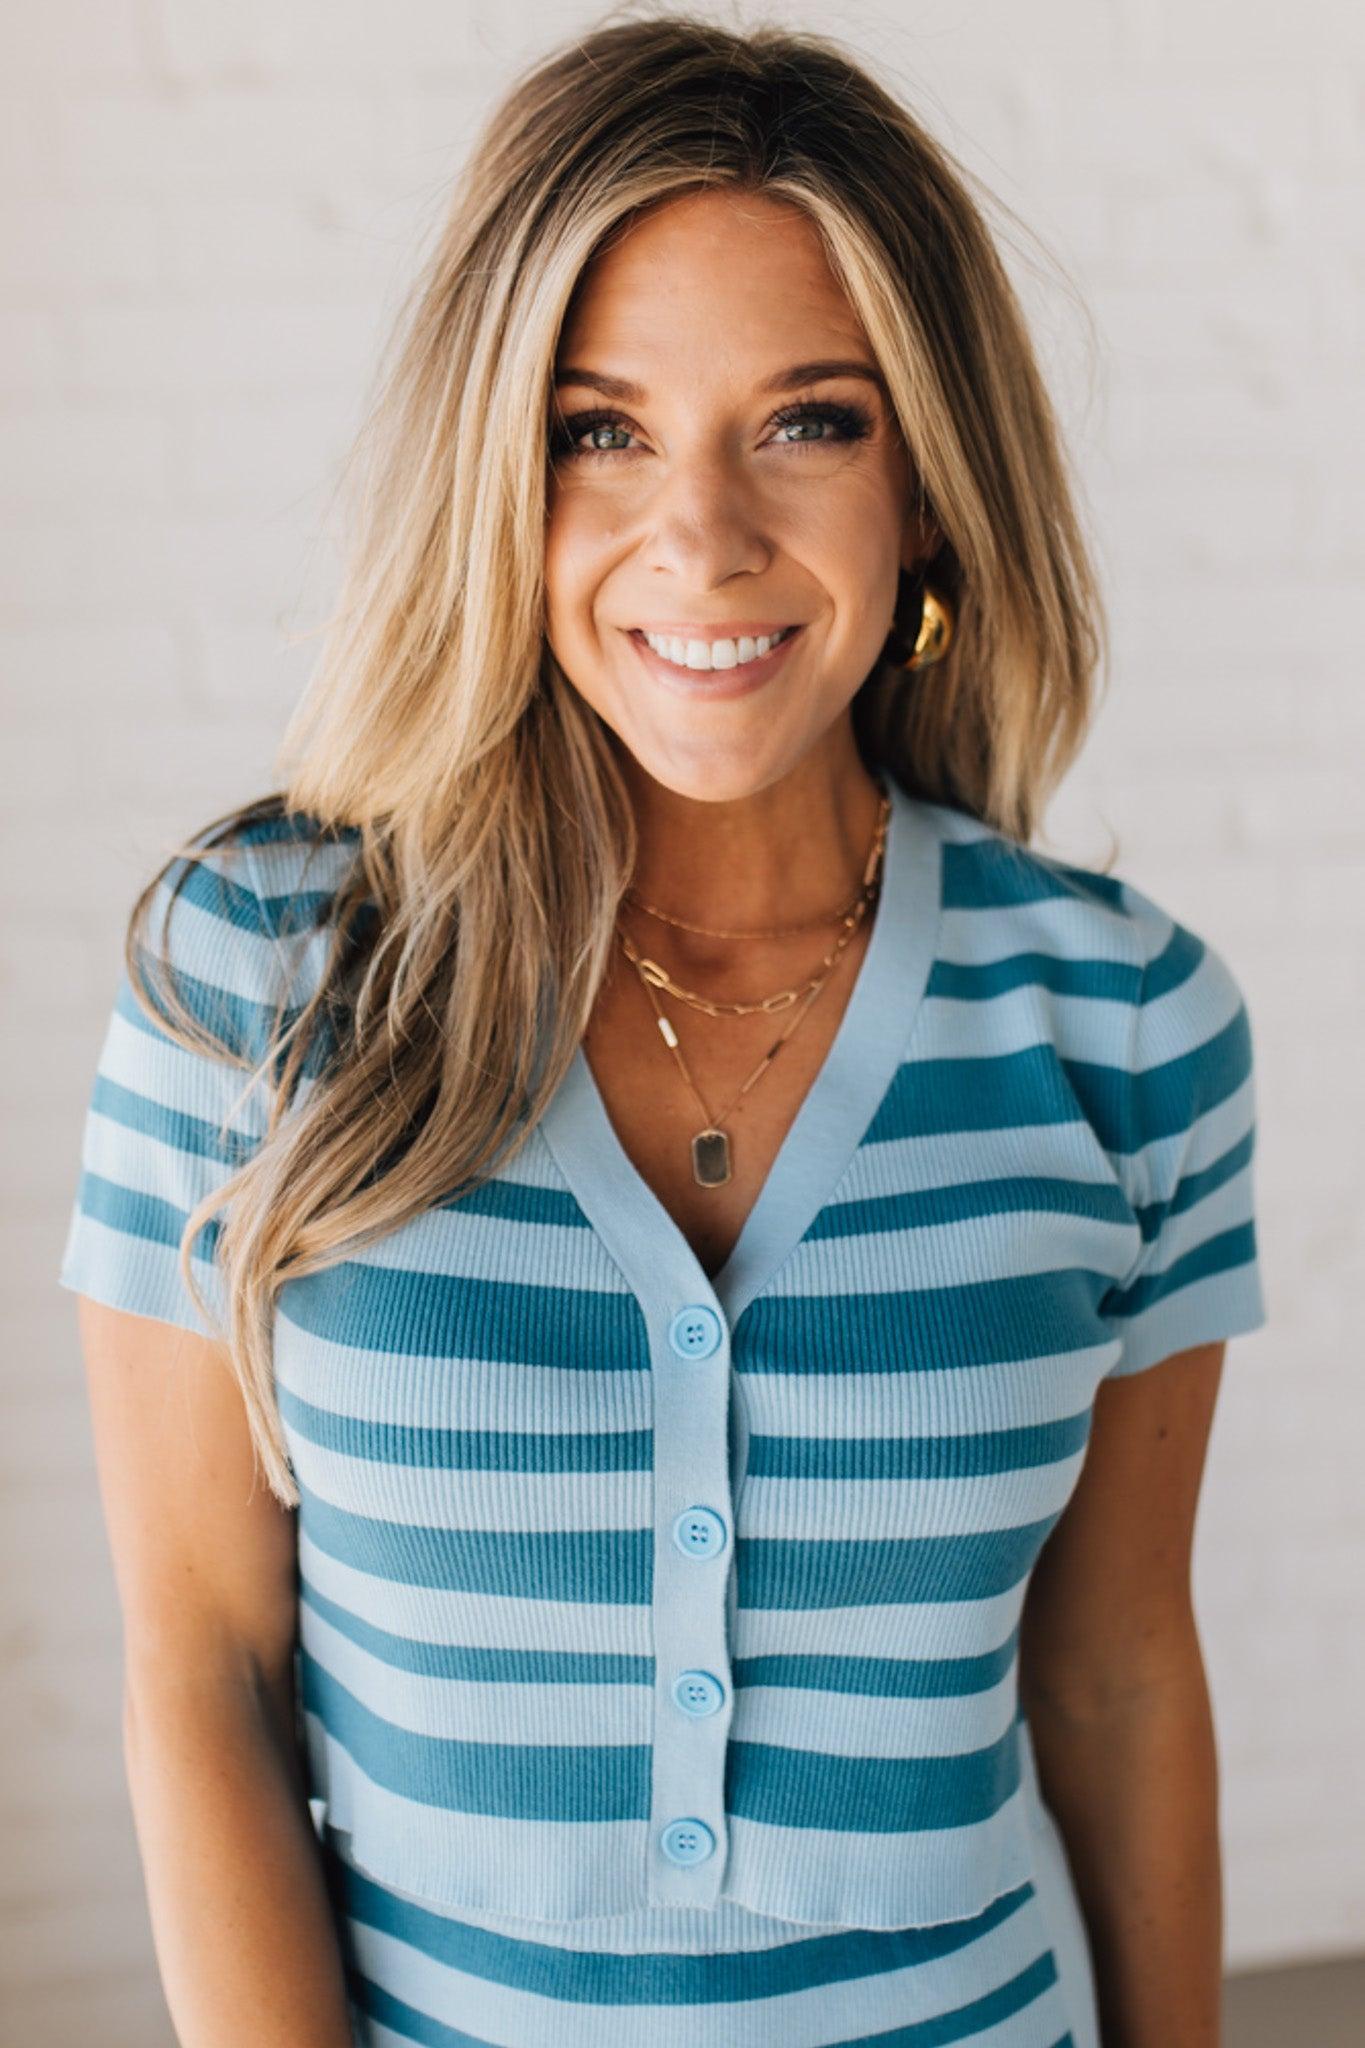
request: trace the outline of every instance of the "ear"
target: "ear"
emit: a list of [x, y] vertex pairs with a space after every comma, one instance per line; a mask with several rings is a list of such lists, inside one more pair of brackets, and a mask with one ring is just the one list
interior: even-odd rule
[[901, 567], [911, 574], [924, 563], [932, 559], [943, 545], [944, 537], [941, 529], [928, 513], [912, 510], [908, 517], [903, 531], [900, 558]]

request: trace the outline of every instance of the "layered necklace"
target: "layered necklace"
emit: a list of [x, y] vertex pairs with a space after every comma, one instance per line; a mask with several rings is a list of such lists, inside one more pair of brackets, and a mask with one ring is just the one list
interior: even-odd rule
[[[700, 935], [745, 939], [787, 936], [837, 921], [840, 931], [808, 980], [751, 1002], [721, 1002], [678, 985], [658, 963], [640, 953], [618, 921], [617, 932], [624, 953], [637, 972], [655, 1014], [657, 1026], [705, 1120], [690, 1140], [693, 1178], [700, 1187], [723, 1186], [731, 1177], [731, 1147], [725, 1121], [764, 1073], [804, 1019], [875, 902], [879, 891], [891, 798], [883, 788], [877, 822], [858, 891], [842, 911], [806, 922], [763, 930], [729, 931], [700, 926], [670, 915], [627, 890], [623, 899], [657, 920]], [[792, 1010], [791, 1018], [724, 1111], [714, 1116], [699, 1092], [684, 1059], [675, 1029], [661, 1007], [655, 990], [662, 990], [683, 1003], [715, 1018]]]

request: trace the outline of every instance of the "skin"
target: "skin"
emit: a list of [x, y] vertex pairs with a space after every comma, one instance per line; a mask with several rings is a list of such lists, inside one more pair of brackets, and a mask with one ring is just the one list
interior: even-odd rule
[[[798, 357], [876, 361], [804, 215], [768, 198], [705, 193], [668, 202], [590, 265], [565, 326], [556, 368], [601, 371], [640, 387], [629, 403], [567, 379], [556, 392], [565, 415], [609, 406], [623, 421], [578, 438], [608, 453], [558, 462], [550, 491], [546, 549], [547, 636], [562, 669], [612, 734], [640, 831], [636, 890], [676, 915], [732, 929], [792, 922], [827, 910], [855, 885], [876, 813], [875, 789], [854, 747], [849, 705], [891, 626], [898, 572], [935, 551], [939, 536], [912, 516], [912, 469], [887, 399], [871, 384], [846, 376], [772, 396], [759, 387]], [[1104, 2048], [1218, 2048], [1221, 1968], [1221, 1892], [1214, 1730], [1189, 1585], [1195, 1516], [1225, 1345], [1203, 1344], [1097, 1390], [1083, 1471], [1031, 1579], [1021, 1632], [1020, 1687], [1031, 1724], [1043, 1793], [1062, 1829], [1092, 1948]], [[640, 623], [747, 618], [804, 622], [801, 641], [765, 688], [733, 700], [682, 699], [654, 682], [622, 631]], [[637, 1164], [701, 1244], [703, 1197], [665, 1181], [677, 1144], [648, 1149], [667, 1112], [637, 1012], [616, 1031], [611, 1007], [639, 997], [606, 990], [596, 1039], [614, 1123]], [[772, 987], [809, 954], [809, 938], [733, 945], [634, 920], [631, 935], [681, 979], [719, 993]], [[822, 1028], [817, 1010], [752, 1098], [756, 1144], [767, 1116], [770, 1157], [795, 1106], [779, 1090], [804, 1092], [836, 1019], [832, 1003]], [[774, 408], [800, 397], [859, 401], [874, 415], [866, 440], [804, 449], [771, 421]], [[716, 1099], [741, 1078], [772, 1031], [760, 1018], [755, 1032], [688, 1053]], [[750, 1182], [711, 1247], [713, 1271], [756, 1190]]]
[[[875, 789], [855, 749], [848, 706], [890, 629], [899, 575], [938, 542], [911, 514], [911, 465], [889, 401], [875, 385], [849, 375], [764, 394], [762, 382], [800, 359], [853, 359], [876, 371], [876, 359], [823, 254], [817, 233], [800, 210], [760, 196], [686, 195], [645, 218], [590, 265], [562, 334], [556, 369], [590, 369], [629, 379], [648, 395], [627, 405], [579, 382], [557, 384], [557, 400], [566, 416], [609, 405], [623, 414], [623, 428], [578, 437], [607, 451], [558, 461], [551, 489], [546, 543], [547, 637], [564, 672], [612, 732], [634, 802], [640, 841], [636, 883], [642, 895], [703, 923], [745, 928], [795, 920], [830, 906], [832, 876], [856, 878], [876, 814]], [[641, 624], [738, 618], [802, 623], [802, 637], [766, 687], [740, 699], [686, 702], [655, 682], [622, 631]], [[775, 409], [805, 397], [857, 403], [871, 410], [874, 429], [864, 441], [838, 442], [831, 427], [773, 426]]]

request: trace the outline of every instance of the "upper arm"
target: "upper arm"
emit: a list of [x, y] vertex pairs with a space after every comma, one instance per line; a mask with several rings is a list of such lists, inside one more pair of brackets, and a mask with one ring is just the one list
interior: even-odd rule
[[1197, 1642], [1189, 1585], [1195, 1518], [1226, 1344], [1219, 1340], [1195, 1345], [1142, 1372], [1101, 1382], [1094, 1405], [1086, 1456], [1070, 1499], [1039, 1554], [1026, 1595], [1020, 1642], [1021, 1689], [1090, 1707], [1149, 1688], [1186, 1669]]
[[251, 1666], [282, 1682], [293, 1662], [294, 1521], [256, 1471], [245, 1403], [227, 1351], [214, 1216], [190, 1242], [193, 1273], [213, 1314], [204, 1317], [181, 1272], [180, 1251], [192, 1211], [225, 1190], [266, 1129], [267, 1091], [249, 1084], [262, 1051], [276, 987], [273, 931], [254, 880], [249, 847], [209, 849], [196, 864], [178, 863], [164, 875], [152, 907], [142, 957], [154, 959], [161, 945], [185, 1006], [222, 1044], [222, 1055], [189, 1048], [162, 1026], [164, 980], [153, 977], [154, 1018], [136, 1001], [125, 964], [108, 1014], [82, 1133], [79, 1172], [59, 1274], [60, 1284], [76, 1294], [98, 1472], [131, 1666], [162, 1679]]
[[78, 1295], [78, 1316], [100, 1488], [123, 1620], [128, 1676], [154, 1669], [159, 1680], [227, 1669], [282, 1685], [291, 1675], [296, 1619], [295, 1517], [253, 1473], [252, 1448], [242, 1396], [223, 1346], [187, 1329]]
[[1257, 1108], [1251, 1023], [1239, 983], [1219, 952], [1128, 882], [1121, 897], [1141, 936], [1143, 961], [1126, 1020], [1126, 1042], [1113, 1067], [1086, 1069], [1095, 1124], [1112, 1159], [1138, 1240], [1131, 1267], [1101, 1298], [1114, 1352], [1096, 1386], [1083, 1469], [1030, 1575], [1021, 1627], [1020, 1686], [1085, 1709], [1187, 1674], [1198, 1649], [1190, 1583], [1195, 1516], [1227, 1338], [1259, 1328], [1267, 1318], [1256, 1236], [1253, 1176]]

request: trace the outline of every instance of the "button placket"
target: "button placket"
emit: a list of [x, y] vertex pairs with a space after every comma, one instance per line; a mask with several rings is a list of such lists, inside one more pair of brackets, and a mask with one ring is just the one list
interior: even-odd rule
[[652, 1325], [655, 1540], [653, 1610], [655, 1681], [651, 1815], [647, 1886], [650, 1903], [714, 1904], [721, 1889], [728, 1845], [724, 1806], [725, 1766], [732, 1707], [728, 1610], [734, 1547], [729, 1459], [730, 1333], [717, 1301], [697, 1298], [695, 1268], [690, 1275], [676, 1270], [666, 1276], [682, 1286]]

